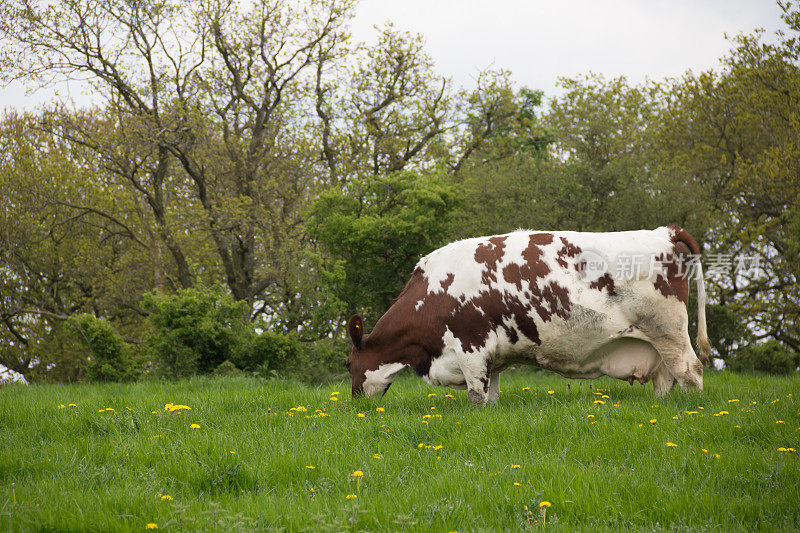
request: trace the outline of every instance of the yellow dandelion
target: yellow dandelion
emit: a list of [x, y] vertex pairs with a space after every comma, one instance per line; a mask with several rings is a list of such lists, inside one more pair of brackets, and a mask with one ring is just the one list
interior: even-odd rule
[[437, 446], [432, 446], [432, 449], [435, 450], [439, 450], [443, 448], [443, 445], [435, 445]]
[[602, 396], [601, 394], [601, 398], [605, 399], [609, 399], [610, 397], [607, 395], [603, 394]]
[[331, 396], [329, 399], [329, 400], [334, 402], [338, 401], [338, 398], [335, 396]]
[[678, 418], [677, 414], [676, 416], [673, 416], [672, 419], [677, 420]]
[[587, 415], [587, 418], [595, 418], [595, 415], [591, 414]]
[[523, 386], [522, 391], [526, 391], [530, 390], [530, 387], [524, 387]]
[[717, 453], [714, 453], [713, 456], [714, 458], [719, 459], [721, 458], [721, 455]]
[[435, 393], [430, 393], [426, 396], [429, 398], [431, 397], [435, 397], [438, 395]]
[[67, 405], [70, 407], [76, 407], [78, 406], [74, 403], [71, 403]]
[[728, 402], [731, 403], [739, 402], [739, 400], [737, 399], [729, 399]]
[[376, 412], [383, 412], [386, 410], [382, 407], [377, 407], [376, 410]]
[[417, 447], [421, 449], [422, 448], [425, 446], [424, 443], [420, 442], [422, 443], [419, 443]]
[[232, 450], [230, 450], [229, 453], [232, 454], [236, 454], [236, 452]]
[[194, 423], [190, 425], [191, 430], [192, 429], [200, 429], [201, 426], [198, 424]]
[[353, 494], [349, 494], [347, 495], [346, 496], [347, 501], [348, 500], [357, 498], [357, 495]]
[[601, 400], [596, 400], [592, 403], [596, 404], [600, 404], [601, 405], [605, 404], [605, 401]]
[[668, 447], [677, 447], [678, 445], [674, 443], [670, 442], [667, 442], [665, 445]]
[[430, 409], [431, 410], [435, 410], [435, 406], [431, 406]]
[[356, 470], [350, 475], [354, 478], [359, 478], [363, 476], [363, 472], [359, 470]]
[[60, 404], [56, 407], [59, 409], [62, 409], [66, 407], [64, 404]]
[[313, 469], [311, 470], [315, 469], [315, 466], [311, 465], [306, 465], [305, 467], [308, 469]]
[[374, 459], [381, 459], [382, 457], [383, 456], [379, 453], [375, 453], [373, 456]]
[[158, 414], [158, 411], [151, 411], [151, 414]]
[[708, 453], [708, 450], [706, 449], [702, 449], [700, 450], [704, 453]]
[[513, 469], [520, 469], [521, 467], [521, 465], [517, 464], [512, 464], [511, 467]]
[[336, 396], [340, 394], [340, 392], [338, 391], [333, 391], [332, 393], [331, 391], [331, 396]]
[[357, 413], [357, 417], [361, 418], [365, 418], [365, 414], [363, 413]]
[[169, 501], [173, 500], [173, 497], [171, 495], [165, 494], [160, 496], [161, 501]]
[[521, 486], [522, 484], [518, 482], [514, 482], [513, 485], [516, 486]]
[[547, 508], [551, 507], [552, 504], [548, 501], [541, 501], [539, 505], [540, 508], [547, 507]]
[[554, 394], [555, 391], [553, 390], [548, 390], [547, 393], [551, 395]]
[[446, 396], [444, 397], [449, 398], [454, 398], [454, 395], [453, 395], [449, 393], [444, 395]]
[[777, 419], [776, 424], [784, 424], [786, 423], [782, 420], [778, 420]]
[[158, 528], [157, 524], [153, 523], [147, 523], [145, 527], [145, 529], [152, 530], [158, 529]]
[[655, 418], [651, 419], [648, 421], [652, 424], [656, 424], [657, 423], [657, 419]]

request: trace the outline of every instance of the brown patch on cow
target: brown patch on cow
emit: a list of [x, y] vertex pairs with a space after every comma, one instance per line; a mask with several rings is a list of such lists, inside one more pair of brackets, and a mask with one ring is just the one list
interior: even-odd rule
[[446, 278], [445, 279], [441, 281], [440, 285], [442, 289], [446, 292], [449, 287], [453, 282], [455, 277], [455, 273], [448, 273]]
[[482, 275], [482, 283], [487, 285], [491, 282], [497, 282], [496, 276], [498, 263], [502, 260], [504, 254], [506, 237], [504, 236], [497, 236], [488, 239], [486, 243], [480, 243], [477, 247], [474, 256], [476, 262], [485, 265]]
[[654, 282], [654, 287], [666, 297], [675, 296], [675, 295], [666, 278], [660, 274], [659, 274]]
[[571, 306], [570, 302], [568, 289], [559, 285], [554, 281], [552, 281], [542, 288], [538, 299], [534, 299], [533, 304], [541, 319], [545, 322], [551, 321], [553, 316], [557, 316], [565, 320], [569, 318]]
[[523, 290], [522, 282], [525, 280], [532, 291], [536, 287], [537, 279], [543, 278], [548, 275], [551, 271], [550, 267], [542, 260], [543, 254], [541, 247], [551, 244], [553, 239], [553, 235], [549, 233], [539, 233], [530, 235], [528, 247], [522, 252], [523, 264], [512, 263], [503, 268], [503, 275], [506, 282], [515, 284], [519, 291]]
[[663, 266], [665, 271], [664, 275], [659, 274], [654, 282], [654, 287], [666, 297], [675, 297], [688, 307], [689, 283], [689, 279], [687, 274], [686, 257], [689, 251], [688, 246], [682, 242], [677, 242], [674, 246], [674, 254], [665, 253], [657, 256], [652, 259]]
[[605, 288], [610, 296], [616, 296], [615, 288], [615, 284], [613, 279], [607, 271], [604, 275], [592, 282], [589, 286], [590, 289], [595, 289], [602, 292]]
[[562, 243], [562, 248], [557, 252], [556, 257], [557, 263], [564, 268], [568, 267], [567, 257], [572, 258], [577, 257], [582, 252], [581, 248], [568, 241], [565, 237], [558, 237]]

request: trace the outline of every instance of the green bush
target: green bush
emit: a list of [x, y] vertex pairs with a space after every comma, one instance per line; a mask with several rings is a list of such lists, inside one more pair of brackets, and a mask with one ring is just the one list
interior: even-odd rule
[[213, 372], [221, 364], [232, 357], [252, 337], [252, 331], [246, 320], [247, 302], [237, 302], [220, 286], [185, 289], [173, 294], [155, 292], [144, 294], [143, 308], [150, 313], [149, 318], [153, 331], [146, 340], [151, 353], [151, 360], [157, 361], [162, 373], [174, 377], [179, 377], [199, 373], [204, 374]]
[[735, 351], [735, 357], [729, 359], [726, 363], [731, 370], [738, 372], [761, 372], [773, 374], [789, 374], [796, 370], [798, 363], [797, 354], [790, 352], [786, 346], [775, 340], [762, 343], [747, 345]]
[[68, 331], [76, 337], [90, 353], [90, 358], [86, 368], [86, 377], [91, 381], [123, 381], [131, 379], [135, 376], [135, 367], [129, 347], [115, 331], [110, 322], [104, 318], [98, 318], [88, 314], [81, 314], [70, 317], [65, 324]]
[[295, 334], [291, 333], [287, 334], [269, 331], [264, 331], [248, 340], [248, 342], [244, 343], [234, 356], [232, 362], [243, 371], [256, 373], [264, 377], [271, 377], [286, 370], [288, 366], [296, 362], [300, 356], [301, 352], [300, 342]]
[[219, 376], [224, 376], [229, 377], [240, 376], [244, 374], [240, 369], [229, 360], [226, 360], [217, 367], [214, 371], [214, 375]]

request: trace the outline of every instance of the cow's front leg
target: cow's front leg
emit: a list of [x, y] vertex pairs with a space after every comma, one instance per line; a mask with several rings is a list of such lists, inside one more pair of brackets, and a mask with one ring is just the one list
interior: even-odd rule
[[491, 372], [488, 390], [486, 403], [492, 405], [496, 404], [499, 396], [499, 379], [500, 371]]
[[462, 372], [464, 376], [468, 391], [468, 399], [473, 406], [480, 407], [485, 406], [489, 398], [490, 376], [489, 369], [488, 358], [479, 354], [462, 354], [459, 359]]

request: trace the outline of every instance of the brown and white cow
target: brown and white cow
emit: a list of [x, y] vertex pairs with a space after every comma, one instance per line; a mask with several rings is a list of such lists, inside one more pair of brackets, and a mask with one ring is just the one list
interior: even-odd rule
[[593, 379], [603, 375], [644, 384], [652, 380], [655, 395], [664, 395], [677, 383], [686, 390], [702, 390], [703, 365], [693, 350], [688, 332], [689, 266], [695, 268], [698, 296], [698, 344], [703, 362], [707, 364], [710, 348], [706, 332], [704, 283], [699, 258], [700, 250], [695, 240], [681, 227], [671, 226], [650, 230], [603, 233], [517, 231], [509, 234], [469, 239], [451, 243], [421, 258], [402, 293], [366, 336], [361, 317], [354, 314], [347, 327], [354, 347], [345, 364], [352, 376], [352, 394], [384, 394], [399, 371], [408, 366], [430, 384], [468, 390], [470, 402], [480, 405], [498, 400], [499, 373], [511, 364], [532, 364], [571, 378]]

